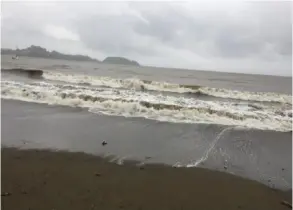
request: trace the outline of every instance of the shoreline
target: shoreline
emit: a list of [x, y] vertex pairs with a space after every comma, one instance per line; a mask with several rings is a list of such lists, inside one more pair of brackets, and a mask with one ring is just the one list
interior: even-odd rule
[[79, 152], [56, 151], [31, 149], [23, 150], [13, 148], [1, 147], [2, 169], [2, 209], [94, 209], [211, 209], [290, 209], [281, 202], [285, 201], [291, 204], [291, 190], [285, 192], [267, 187], [261, 183], [226, 173], [202, 168], [174, 168], [169, 166], [157, 164], [150, 164], [139, 167], [132, 163], [128, 162], [123, 165], [118, 165], [100, 157]]
[[[51, 148], [73, 152], [81, 152], [101, 156], [111, 156], [120, 160], [134, 160], [146, 163], [161, 163], [169, 165], [190, 165], [203, 158], [219, 134], [225, 128], [214, 125], [173, 124], [136, 118], [129, 118], [100, 115], [96, 115], [80, 109], [29, 103], [25, 102], [2, 100], [2, 146], [19, 147], [26, 149], [46, 149]], [[287, 190], [292, 188], [292, 134], [276, 132], [251, 130], [231, 130], [223, 135], [216, 143], [214, 148], [201, 167], [219, 171], [223, 171], [254, 180], [277, 189]], [[106, 147], [101, 145], [104, 140], [109, 143]]]

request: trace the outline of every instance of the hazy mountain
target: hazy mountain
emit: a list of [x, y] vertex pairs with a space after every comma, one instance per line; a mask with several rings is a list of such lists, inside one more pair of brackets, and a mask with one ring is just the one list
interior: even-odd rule
[[1, 54], [8, 54], [20, 56], [37, 57], [45, 58], [58, 59], [68, 60], [83, 61], [90, 61], [101, 62], [98, 60], [85, 55], [73, 55], [60, 53], [56, 51], [47, 51], [46, 49], [39, 46], [35, 46], [33, 45], [29, 47], [24, 49], [15, 49], [17, 50], [9, 49], [1, 49]]

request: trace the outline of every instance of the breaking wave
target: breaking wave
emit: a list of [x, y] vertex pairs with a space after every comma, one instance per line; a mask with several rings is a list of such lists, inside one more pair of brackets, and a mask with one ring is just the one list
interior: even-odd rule
[[287, 103], [292, 104], [292, 96], [288, 95], [275, 93], [265, 92], [256, 92], [240, 91], [217, 88], [205, 87], [194, 85], [190, 85], [174, 84], [166, 82], [152, 81], [138, 79], [134, 78], [128, 79], [118, 79], [106, 77], [101, 77], [84, 75], [70, 74], [61, 73], [53, 72], [44, 72], [43, 78], [50, 80], [66, 82], [77, 84], [84, 84], [96, 86], [115, 88], [133, 89], [142, 91], [146, 90], [163, 92], [184, 93], [198, 94], [202, 95], [206, 95], [223, 98], [237, 99], [244, 100], [266, 102], [270, 102]]
[[134, 89], [113, 89], [101, 87], [84, 86], [69, 84], [55, 84], [44, 82], [36, 82], [30, 83], [11, 81], [1, 81], [1, 87], [2, 98], [57, 105], [87, 108], [90, 112], [102, 114], [129, 117], [141, 117], [154, 120], [178, 123], [204, 123], [230, 125], [259, 129], [283, 131], [292, 131], [292, 115], [291, 106], [287, 104], [281, 104], [278, 106], [265, 105], [261, 103], [238, 103], [214, 101], [205, 101], [189, 98], [168, 96], [164, 95], [155, 95], [147, 92], [137, 91]]
[[248, 101], [271, 102], [292, 104], [292, 96], [284, 94], [273, 93], [269, 92], [253, 92], [232, 90], [220, 88], [205, 87], [196, 85], [191, 85], [175, 84], [166, 82], [158, 81], [141, 80], [136, 78], [120, 79], [105, 77], [92, 76], [79, 74], [73, 74], [57, 72], [46, 71], [35, 69], [29, 69], [15, 68], [13, 69], [2, 69], [0, 73], [8, 74], [12, 74], [21, 76], [25, 76], [31, 78], [43, 79], [52, 81], [56, 81], [80, 85], [87, 86], [92, 86], [105, 87], [119, 89], [128, 89], [142, 91], [152, 91], [163, 92], [191, 94], [200, 95], [205, 95], [219, 98], [230, 99], [243, 100]]

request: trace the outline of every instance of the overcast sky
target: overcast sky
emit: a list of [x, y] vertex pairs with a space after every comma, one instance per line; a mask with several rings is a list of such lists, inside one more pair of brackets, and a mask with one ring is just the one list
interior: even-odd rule
[[56, 50], [64, 53], [81, 54], [86, 54], [101, 60], [108, 56], [121, 56], [135, 60], [144, 65], [221, 71], [255, 73], [279, 75], [292, 75], [292, 42], [291, 3], [283, 1], [274, 2], [212, 1], [172, 2], [111, 2], [107, 3], [99, 2], [2, 2], [1, 33], [1, 41], [2, 47], [15, 48], [23, 48], [33, 44], [42, 46], [50, 50]]

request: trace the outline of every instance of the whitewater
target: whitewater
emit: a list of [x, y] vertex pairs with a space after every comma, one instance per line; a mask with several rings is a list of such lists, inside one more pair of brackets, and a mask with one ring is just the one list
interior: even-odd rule
[[[93, 113], [98, 114], [131, 117], [137, 117], [160, 121], [175, 123], [196, 123], [238, 126], [245, 128], [280, 131], [285, 132], [292, 131], [292, 95], [269, 92], [254, 92], [234, 90], [222, 88], [207, 87], [198, 85], [186, 85], [167, 82], [145, 80], [137, 78], [119, 78], [100, 76], [93, 76], [80, 73], [67, 73], [55, 71], [17, 68], [19, 69], [6, 69], [2, 70], [1, 90], [1, 97], [4, 99], [19, 100], [28, 102], [84, 108]], [[13, 75], [13, 77], [5, 76], [6, 75]]]

